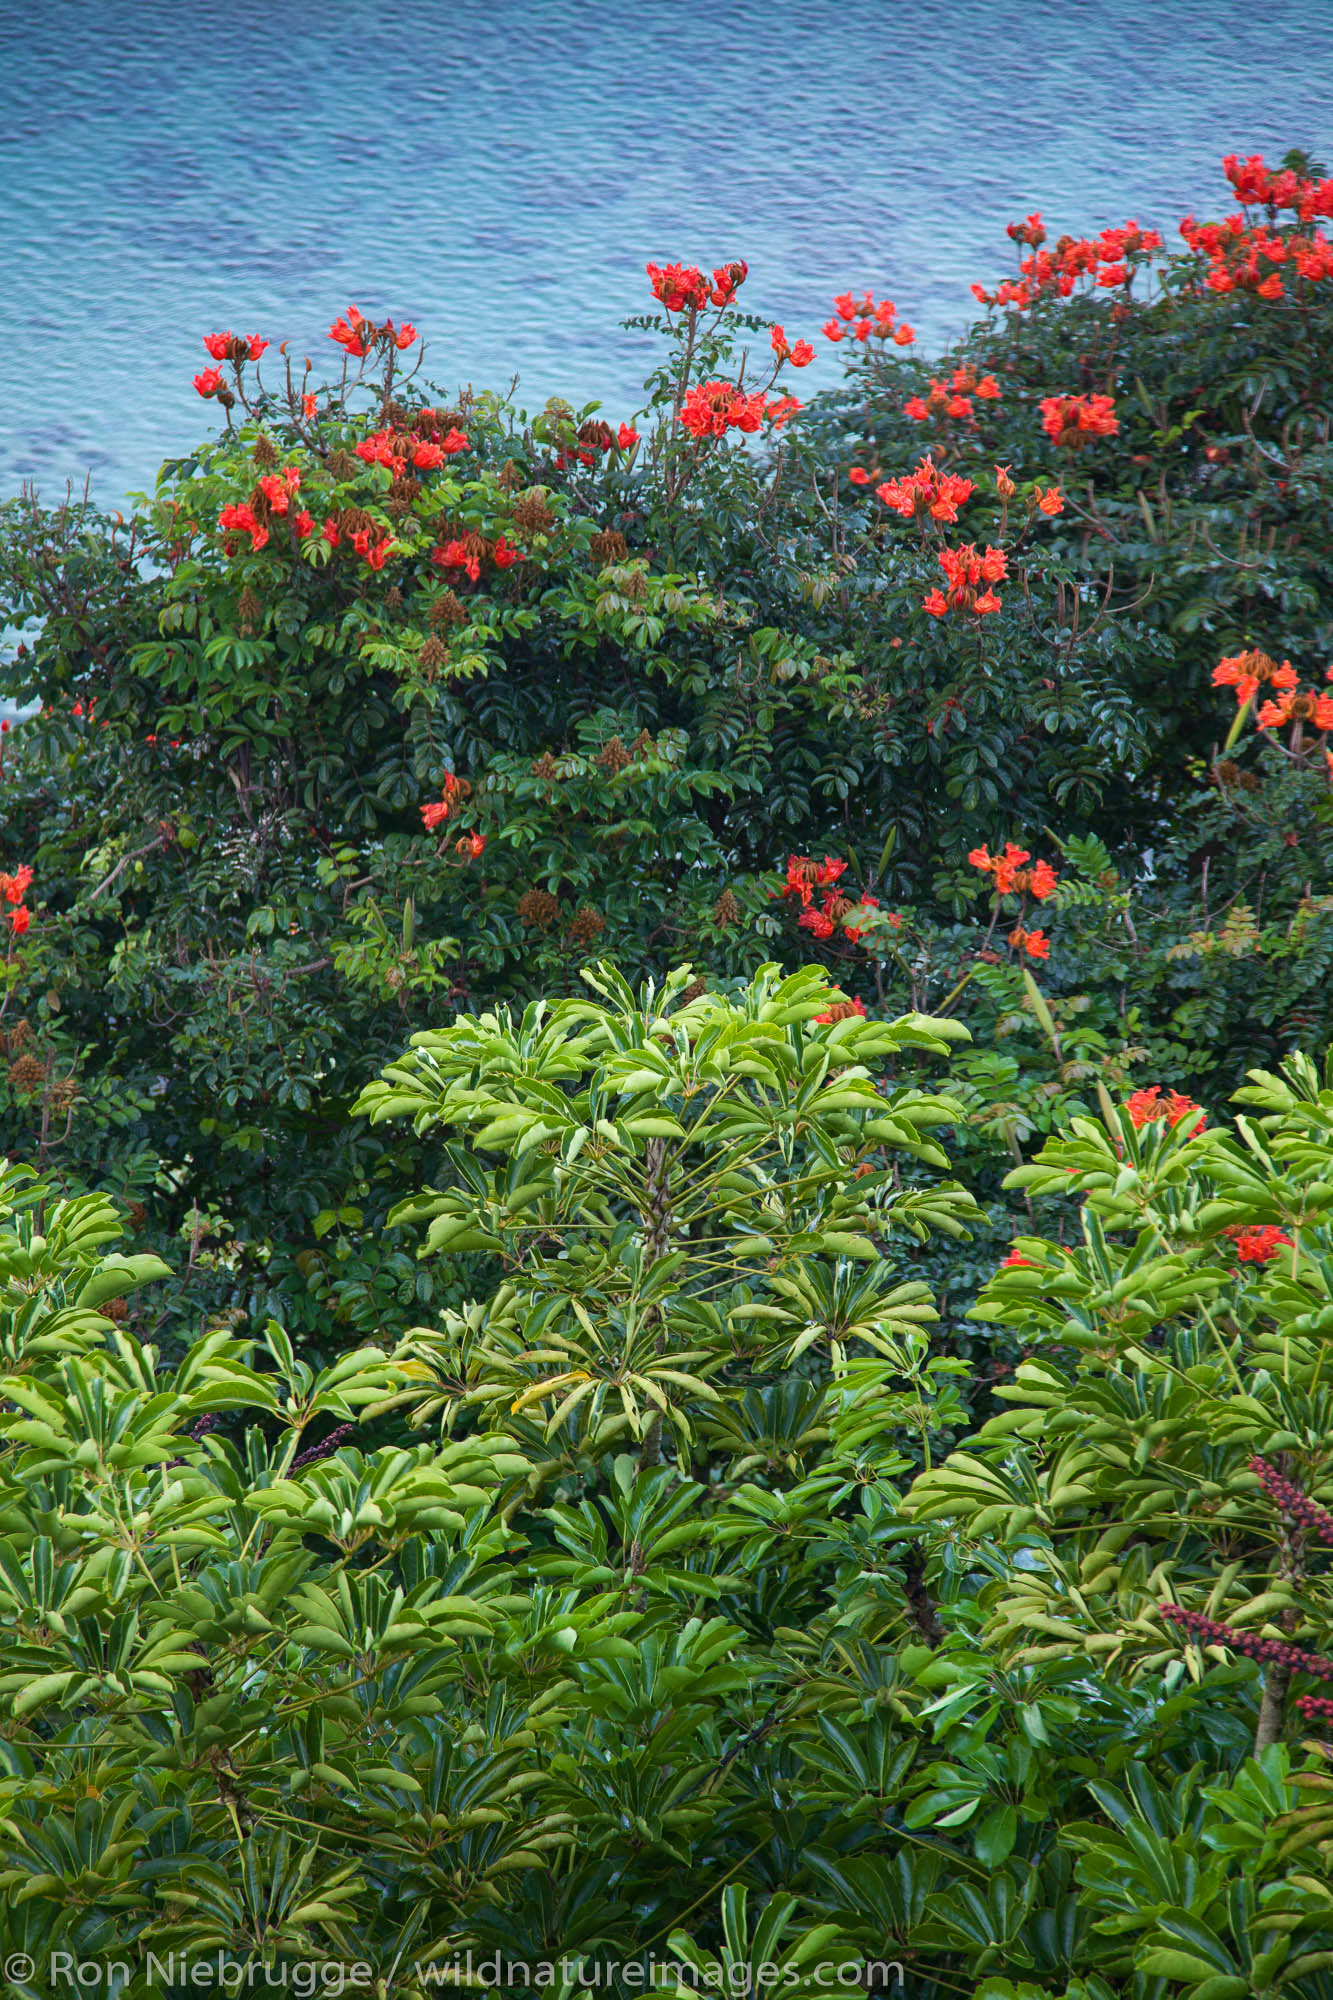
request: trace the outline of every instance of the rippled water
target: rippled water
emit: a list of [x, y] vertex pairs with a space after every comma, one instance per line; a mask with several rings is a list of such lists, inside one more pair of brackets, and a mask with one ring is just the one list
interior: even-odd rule
[[[810, 0], [785, 7], [724, 0], [253, 0], [203, 7], [174, 0], [0, 0], [0, 214], [6, 264], [0, 347], [0, 496], [35, 478], [51, 499], [70, 476], [113, 505], [207, 428], [189, 378], [205, 361], [200, 334], [224, 326], [293, 340], [297, 355], [334, 356], [324, 332], [347, 303], [413, 320], [431, 342], [426, 373], [443, 387], [519, 385], [519, 401], [602, 399], [616, 419], [636, 408], [652, 348], [617, 322], [643, 306], [645, 261], [749, 259], [745, 303], [811, 335], [844, 285], [886, 292], [932, 343], [967, 323], [969, 280], [1008, 268], [1003, 222], [1037, 207], [1057, 229], [1098, 227], [1131, 215], [1172, 229], [1187, 209], [1222, 210], [1216, 161], [1227, 150], [1333, 149], [1333, 7], [1328, 0], [1291, 0], [1278, 17], [1239, 0]], [[833, 350], [820, 341], [808, 384], [834, 376]]]

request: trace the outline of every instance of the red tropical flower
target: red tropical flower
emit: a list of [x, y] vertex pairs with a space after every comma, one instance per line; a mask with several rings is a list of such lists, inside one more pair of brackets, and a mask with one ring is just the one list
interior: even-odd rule
[[355, 305], [351, 305], [346, 316], [335, 321], [329, 330], [329, 338], [341, 345], [350, 356], [362, 358], [369, 354], [376, 335], [376, 330]]
[[1222, 1233], [1235, 1243], [1238, 1258], [1244, 1263], [1266, 1264], [1278, 1255], [1282, 1247], [1292, 1247], [1292, 1239], [1274, 1225], [1255, 1226], [1228, 1225]]
[[1072, 394], [1044, 398], [1040, 404], [1043, 430], [1057, 445], [1067, 449], [1077, 449], [1094, 437], [1114, 435], [1120, 430], [1113, 398], [1108, 395], [1094, 394]]
[[1162, 1101], [1162, 1085], [1153, 1085], [1130, 1094], [1126, 1106], [1135, 1129], [1163, 1120], [1173, 1127], [1192, 1114], [1199, 1113], [1197, 1121], [1192, 1125], [1188, 1136], [1194, 1136], [1207, 1126], [1207, 1116], [1196, 1103], [1172, 1089]]

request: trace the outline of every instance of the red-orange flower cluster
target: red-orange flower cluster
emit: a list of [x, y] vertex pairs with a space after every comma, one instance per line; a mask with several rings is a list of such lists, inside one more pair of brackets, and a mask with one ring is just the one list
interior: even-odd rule
[[[245, 503], [227, 503], [219, 512], [218, 525], [225, 535], [249, 534], [253, 551], [260, 551], [270, 540], [270, 524], [273, 519], [288, 516], [291, 512], [291, 504], [301, 485], [301, 472], [296, 466], [288, 466], [280, 473], [269, 473], [261, 476]], [[313, 532], [314, 524], [309, 514], [303, 511], [291, 519], [298, 534], [305, 535]], [[225, 545], [228, 556], [235, 553], [235, 544], [229, 540]]]
[[1281, 691], [1277, 700], [1266, 700], [1257, 711], [1256, 722], [1260, 731], [1284, 726], [1289, 723], [1308, 723], [1318, 732], [1333, 732], [1333, 693], [1322, 693], [1315, 690], [1302, 690], [1298, 687]]
[[1230, 686], [1234, 688], [1238, 707], [1243, 706], [1255, 697], [1261, 685], [1268, 685], [1282, 693], [1297, 689], [1300, 678], [1288, 660], [1279, 664], [1261, 650], [1253, 649], [1234, 656], [1224, 657], [1213, 670], [1212, 681], [1213, 686]]
[[1224, 158], [1222, 165], [1237, 202], [1243, 206], [1266, 206], [1273, 210], [1293, 209], [1303, 223], [1320, 216], [1333, 218], [1333, 178], [1318, 180], [1302, 176], [1289, 169], [1269, 170], [1262, 155], [1250, 156], [1243, 160], [1234, 155]]
[[417, 329], [408, 322], [396, 328], [392, 318], [378, 325], [365, 317], [354, 303], [343, 318], [336, 320], [329, 330], [329, 338], [342, 347], [352, 358], [366, 358], [377, 345], [385, 350], [392, 348], [402, 352], [417, 340]]
[[398, 479], [406, 474], [409, 464], [418, 470], [436, 470], [449, 458], [467, 449], [469, 441], [465, 433], [451, 425], [441, 438], [437, 431], [430, 436], [384, 428], [374, 433], [354, 446], [355, 454], [367, 462], [384, 466]]
[[715, 380], [707, 383], [694, 384], [687, 392], [680, 410], [680, 423], [694, 438], [721, 437], [730, 427], [746, 433], [755, 433], [765, 419], [779, 426], [802, 405], [791, 397], [769, 398], [763, 390], [747, 394], [735, 384], [724, 380]]
[[[839, 917], [854, 905], [836, 886], [847, 867], [847, 861], [826, 855], [821, 863], [809, 857], [789, 855], [782, 895], [798, 902], [801, 906], [800, 925], [823, 941], [833, 934]], [[822, 905], [814, 906], [815, 890], [824, 890]]]
[[1235, 1244], [1237, 1257], [1244, 1263], [1266, 1264], [1278, 1255], [1282, 1247], [1291, 1247], [1292, 1240], [1275, 1225], [1233, 1225], [1226, 1226], [1222, 1233]]
[[503, 533], [490, 541], [476, 532], [465, 535], [454, 535], [432, 551], [430, 561], [437, 567], [444, 569], [461, 569], [474, 583], [480, 579], [482, 560], [489, 559], [502, 571], [523, 560], [522, 552], [509, 543]]
[[1172, 1090], [1162, 1099], [1162, 1085], [1153, 1085], [1130, 1094], [1126, 1106], [1135, 1129], [1140, 1129], [1149, 1124], [1164, 1121], [1173, 1128], [1195, 1112], [1199, 1114], [1188, 1135], [1193, 1138], [1207, 1126], [1207, 1117], [1199, 1105], [1184, 1095]]
[[1029, 246], [1035, 254], [1021, 260], [1019, 281], [1003, 280], [993, 293], [976, 283], [971, 288], [978, 302], [1027, 309], [1038, 297], [1052, 293], [1070, 297], [1079, 279], [1087, 276], [1097, 286], [1108, 288], [1129, 284], [1135, 268], [1163, 246], [1160, 234], [1131, 221], [1086, 240], [1063, 235], [1049, 253], [1040, 248], [1048, 236], [1039, 214], [1033, 214], [1022, 224], [1008, 224], [1007, 233], [1013, 241]]
[[1071, 394], [1044, 398], [1040, 404], [1043, 430], [1059, 447], [1076, 450], [1094, 437], [1114, 435], [1119, 429], [1113, 397], [1101, 394]]
[[1049, 958], [1050, 950], [1049, 940], [1041, 930], [1029, 930], [1019, 925], [1009, 935], [1008, 941], [1012, 949], [1025, 951], [1028, 956], [1043, 960]]
[[1032, 868], [1026, 867], [1032, 855], [1011, 842], [1006, 842], [1003, 855], [992, 856], [985, 845], [970, 851], [967, 858], [972, 867], [994, 876], [996, 895], [1030, 893], [1037, 901], [1043, 901], [1051, 895], [1058, 883], [1058, 874], [1048, 862], [1039, 859]]
[[834, 298], [836, 317], [829, 320], [822, 329], [826, 337], [833, 342], [841, 341], [849, 332], [858, 340], [865, 342], [871, 339], [892, 340], [899, 345], [909, 345], [915, 337], [913, 328], [906, 323], [896, 321], [896, 305], [890, 300], [875, 301], [872, 294], [866, 291], [858, 301], [850, 292]]
[[227, 360], [234, 363], [257, 362], [271, 343], [255, 335], [239, 337], [229, 331], [203, 337], [203, 343], [211, 358], [216, 362]]
[[33, 869], [26, 863], [20, 865], [14, 874], [0, 873], [0, 894], [11, 907], [6, 914], [10, 923], [12, 935], [16, 937], [24, 934], [30, 926], [30, 912], [24, 905], [23, 899], [33, 879]]
[[998, 400], [1002, 391], [992, 374], [981, 375], [971, 364], [963, 364], [956, 368], [947, 382], [932, 377], [926, 397], [914, 396], [904, 405], [904, 414], [916, 421], [974, 418], [974, 400]]
[[945, 574], [948, 585], [947, 593], [933, 588], [923, 600], [923, 607], [931, 616], [942, 617], [951, 611], [962, 611], [979, 616], [994, 614], [1001, 609], [1001, 602], [991, 588], [980, 589], [1006, 579], [1007, 571], [1006, 557], [1000, 549], [990, 546], [979, 556], [974, 545], [963, 545], [957, 548], [944, 548], [938, 552], [938, 561]]
[[820, 1025], [830, 1025], [844, 1019], [866, 1017], [866, 1009], [859, 997], [854, 999], [834, 1002], [827, 1012], [815, 1016], [814, 1021]]
[[782, 896], [798, 899], [804, 909], [811, 906], [816, 888], [827, 888], [837, 883], [848, 867], [847, 861], [826, 855], [822, 862], [796, 855], [789, 855]]
[[748, 266], [742, 259], [713, 269], [711, 283], [698, 268], [677, 263], [662, 268], [650, 262], [646, 267], [654, 295], [668, 312], [703, 309], [710, 303], [719, 308], [729, 305], [748, 274]]
[[974, 481], [937, 470], [928, 454], [910, 474], [902, 478], [882, 483], [875, 489], [878, 499], [906, 518], [928, 517], [941, 522], [954, 523], [958, 517], [957, 511], [971, 496], [975, 489]]
[[615, 433], [603, 419], [589, 419], [579, 426], [572, 442], [559, 451], [555, 460], [556, 468], [561, 469], [576, 461], [586, 467], [594, 465], [599, 453], [630, 450], [639, 440], [639, 435], [632, 425], [623, 422]]
[[460, 801], [469, 795], [471, 788], [467, 781], [459, 778], [453, 772], [447, 772], [442, 780], [441, 799], [423, 805], [420, 809], [422, 821], [427, 830], [432, 830], [448, 819]]
[[789, 343], [783, 327], [776, 323], [771, 329], [770, 342], [772, 350], [779, 361], [788, 361], [794, 367], [805, 367], [814, 359], [814, 348], [808, 341], [798, 340], [793, 344]]
[[1249, 226], [1237, 215], [1219, 223], [1197, 224], [1192, 216], [1184, 218], [1179, 229], [1190, 249], [1208, 258], [1209, 267], [1203, 282], [1214, 292], [1250, 291], [1267, 301], [1284, 298], [1291, 274], [1315, 284], [1333, 277], [1333, 243], [1321, 232], [1281, 231], [1259, 225]]

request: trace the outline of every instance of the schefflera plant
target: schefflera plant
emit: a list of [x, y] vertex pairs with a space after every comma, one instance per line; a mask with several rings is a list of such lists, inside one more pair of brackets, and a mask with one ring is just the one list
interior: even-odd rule
[[692, 1461], [703, 1417], [762, 1378], [798, 1372], [871, 1394], [874, 1377], [916, 1369], [923, 1328], [937, 1318], [925, 1283], [901, 1276], [889, 1239], [923, 1240], [934, 1228], [963, 1236], [977, 1206], [959, 1185], [939, 1178], [949, 1161], [930, 1134], [965, 1117], [961, 1105], [905, 1073], [918, 1053], [942, 1055], [967, 1032], [959, 1024], [910, 1014], [888, 1023], [862, 1018], [814, 966], [786, 976], [770, 963], [736, 992], [711, 992], [687, 965], [636, 992], [605, 962], [582, 973], [593, 994], [471, 1017], [415, 1036], [407, 1052], [361, 1095], [357, 1108], [377, 1121], [410, 1116], [418, 1132], [444, 1131], [441, 1183], [398, 1204], [390, 1223], [426, 1223], [422, 1256], [487, 1251], [503, 1271], [494, 1294], [411, 1336], [406, 1362], [435, 1379], [422, 1411], [504, 1427], [544, 1418], [544, 1437], [566, 1461], [634, 1441], [645, 1469], [673, 1448], [682, 1467]]

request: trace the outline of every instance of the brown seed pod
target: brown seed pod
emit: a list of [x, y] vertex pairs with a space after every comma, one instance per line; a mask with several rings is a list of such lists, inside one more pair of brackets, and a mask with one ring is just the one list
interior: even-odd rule
[[513, 505], [513, 522], [516, 529], [525, 536], [548, 532], [555, 522], [555, 516], [547, 501], [545, 489], [537, 487], [520, 495]]
[[21, 1050], [32, 1035], [31, 1023], [25, 1018], [19, 1020], [9, 1031], [0, 1031], [0, 1050], [7, 1054], [15, 1055]]
[[44, 1083], [47, 1073], [47, 1065], [35, 1053], [29, 1052], [19, 1056], [15, 1062], [11, 1063], [7, 1072], [9, 1081], [15, 1090], [26, 1093], [33, 1091]]
[[595, 908], [585, 905], [580, 907], [569, 927], [568, 935], [571, 942], [577, 944], [589, 944], [606, 929], [605, 918]]
[[732, 928], [739, 922], [742, 914], [740, 905], [730, 889], [726, 888], [720, 894], [715, 904], [713, 912], [713, 921], [719, 928]]
[[128, 1300], [124, 1297], [116, 1297], [103, 1302], [100, 1310], [103, 1316], [118, 1324], [122, 1323], [126, 1320], [129, 1310]]
[[681, 996], [681, 1004], [686, 1005], [703, 996], [707, 990], [707, 982], [705, 977], [698, 977], [685, 988]]
[[623, 534], [615, 529], [601, 530], [590, 539], [589, 548], [594, 558], [605, 565], [624, 561], [628, 554], [628, 545]]
[[363, 469], [361, 461], [352, 453], [340, 446], [333, 451], [328, 460], [328, 469], [337, 480], [346, 480], [356, 477]]
[[427, 621], [432, 627], [444, 629], [463, 624], [467, 617], [466, 609], [451, 588], [432, 603], [427, 613]]
[[278, 453], [271, 439], [261, 434], [256, 440], [252, 452], [253, 461], [266, 471], [278, 462]]
[[447, 662], [450, 656], [448, 648], [437, 636], [431, 635], [423, 643], [418, 654], [419, 663], [425, 669], [432, 672]]
[[502, 491], [513, 492], [522, 485], [523, 477], [521, 470], [513, 459], [508, 459], [502, 467], [497, 477], [497, 482]]
[[618, 775], [632, 760], [620, 736], [616, 734], [604, 747], [595, 760], [596, 766], [612, 776]]
[[517, 908], [520, 919], [526, 924], [545, 930], [559, 917], [559, 901], [547, 891], [534, 888], [528, 890], [519, 901]]
[[640, 730], [630, 747], [631, 758], [653, 757], [657, 755], [658, 747], [654, 739], [646, 728]]
[[532, 774], [547, 782], [553, 782], [558, 781], [560, 774], [556, 761], [548, 750], [532, 764]]
[[247, 636], [254, 631], [263, 614], [263, 602], [248, 583], [242, 590], [239, 597], [237, 607], [239, 630], [243, 636]]

